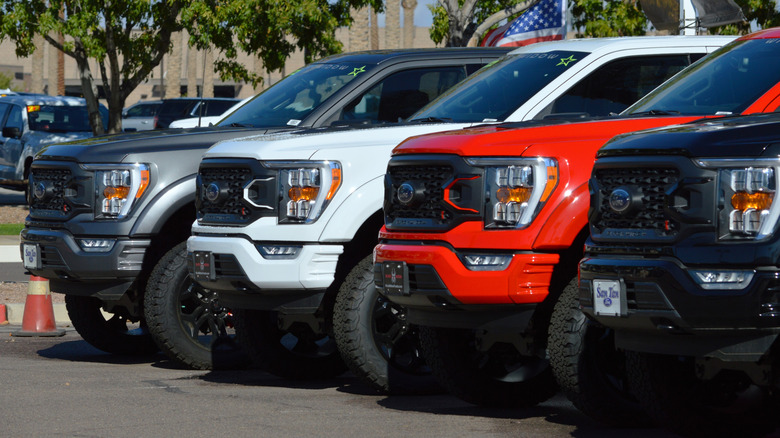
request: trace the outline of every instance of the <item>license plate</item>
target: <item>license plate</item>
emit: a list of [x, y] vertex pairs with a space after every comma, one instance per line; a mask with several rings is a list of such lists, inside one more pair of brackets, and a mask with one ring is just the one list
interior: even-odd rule
[[197, 279], [208, 280], [212, 280], [215, 278], [213, 256], [210, 251], [195, 251], [192, 256], [193, 258], [194, 274]]
[[382, 269], [384, 293], [390, 295], [409, 295], [408, 267], [405, 262], [383, 262]]
[[620, 316], [627, 313], [627, 306], [625, 296], [625, 292], [618, 280], [593, 280], [593, 295], [594, 311], [596, 315], [615, 316]]
[[23, 265], [25, 269], [40, 269], [40, 253], [39, 246], [35, 244], [23, 244]]

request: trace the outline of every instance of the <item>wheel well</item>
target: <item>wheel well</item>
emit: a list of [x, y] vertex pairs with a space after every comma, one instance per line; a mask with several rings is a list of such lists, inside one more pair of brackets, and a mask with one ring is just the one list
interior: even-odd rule
[[559, 253], [560, 257], [559, 263], [555, 265], [550, 282], [549, 293], [546, 299], [541, 303], [537, 305], [532, 321], [532, 329], [535, 328], [534, 332], [537, 342], [542, 342], [545, 346], [548, 333], [548, 328], [553, 310], [563, 290], [569, 282], [571, 278], [577, 276], [578, 265], [583, 256], [584, 246], [586, 240], [589, 234], [589, 230], [587, 226], [578, 233], [571, 246]]
[[196, 214], [194, 203], [188, 203], [182, 207], [169, 217], [160, 229], [159, 232], [152, 236], [150, 245], [146, 252], [141, 272], [137, 278], [135, 286], [142, 295], [145, 290], [147, 281], [157, 262], [171, 249], [178, 244], [184, 241], [190, 236], [191, 224], [195, 220]]
[[31, 156], [25, 159], [23, 170], [23, 178], [26, 179], [29, 175], [30, 170], [32, 162], [33, 162], [33, 157]]
[[378, 241], [378, 233], [384, 223], [384, 216], [381, 210], [371, 215], [361, 226], [350, 241], [344, 245], [344, 251], [340, 256], [335, 272], [334, 281], [327, 290], [321, 306], [325, 318], [326, 330], [330, 334], [332, 325], [331, 316], [333, 312], [336, 296], [341, 285], [352, 269], [366, 256], [371, 254]]

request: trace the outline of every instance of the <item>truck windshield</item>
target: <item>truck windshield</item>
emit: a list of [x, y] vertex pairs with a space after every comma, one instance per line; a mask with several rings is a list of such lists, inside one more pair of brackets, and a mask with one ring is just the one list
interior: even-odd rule
[[455, 122], [482, 122], [503, 121], [523, 103], [564, 72], [586, 57], [589, 53], [565, 51], [553, 51], [542, 53], [524, 53], [505, 57], [494, 63], [489, 64], [457, 86], [453, 87], [409, 119], [443, 119]]
[[314, 110], [345, 85], [371, 70], [375, 65], [360, 63], [316, 63], [305, 67], [290, 75], [266, 90], [218, 123], [219, 126], [239, 126], [262, 127], [296, 126]]
[[661, 114], [665, 113], [691, 115], [739, 114], [766, 92], [780, 80], [780, 42], [776, 39], [754, 39], [734, 42], [703, 58], [665, 83], [623, 112], [622, 115]]

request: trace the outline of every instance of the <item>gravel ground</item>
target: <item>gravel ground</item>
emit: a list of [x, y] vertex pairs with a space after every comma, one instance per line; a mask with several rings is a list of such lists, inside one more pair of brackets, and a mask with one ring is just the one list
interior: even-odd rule
[[[28, 285], [26, 282], [21, 283], [11, 282], [0, 282], [0, 303], [24, 303], [27, 295]], [[0, 206], [0, 224], [4, 224], [23, 223], [27, 213], [27, 206]], [[52, 299], [54, 303], [60, 303], [64, 302], [64, 294], [52, 293]]]

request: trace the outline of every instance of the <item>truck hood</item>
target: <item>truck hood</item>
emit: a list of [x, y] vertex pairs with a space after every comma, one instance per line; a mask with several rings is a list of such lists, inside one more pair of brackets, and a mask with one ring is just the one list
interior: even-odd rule
[[267, 132], [267, 129], [209, 127], [205, 128], [160, 130], [135, 132], [89, 138], [63, 143], [59, 143], [48, 145], [40, 151], [36, 158], [85, 162], [112, 162], [135, 161], [135, 157], [161, 152], [190, 151], [196, 152], [199, 156], [213, 144], [226, 139], [249, 135], [254, 135]]
[[532, 122], [525, 122], [477, 127], [413, 137], [406, 140], [393, 150], [393, 154], [455, 154], [463, 156], [519, 156], [531, 146], [558, 143], [569, 143], [601, 140], [606, 141], [618, 134], [632, 131], [689, 122], [699, 117], [677, 117], [663, 116], [638, 118], [632, 117], [614, 117], [581, 122], [572, 122], [560, 121], [540, 124]]
[[221, 142], [210, 148], [203, 158], [230, 157], [263, 160], [290, 160], [327, 159], [327, 154], [336, 151], [353, 149], [386, 148], [395, 146], [403, 140], [410, 136], [461, 128], [469, 125], [452, 123], [437, 123], [435, 124], [407, 124], [359, 129], [355, 128], [348, 129], [342, 128], [318, 129], [246, 137]]
[[652, 155], [656, 154], [673, 155], [681, 155], [693, 157], [739, 157], [780, 156], [780, 113], [761, 114], [695, 121], [691, 123], [624, 134], [613, 139], [598, 152], [598, 156]]

